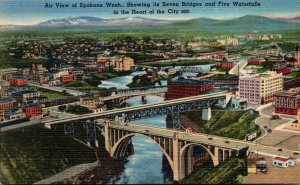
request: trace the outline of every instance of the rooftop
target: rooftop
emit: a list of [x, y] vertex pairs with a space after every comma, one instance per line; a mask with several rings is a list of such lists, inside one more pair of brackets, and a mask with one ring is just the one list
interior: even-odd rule
[[16, 100], [12, 98], [0, 98], [0, 103], [6, 103], [13, 102]]
[[24, 94], [36, 93], [39, 91], [29, 90], [25, 90], [23, 91], [15, 92], [15, 94], [19, 94], [23, 95]]
[[10, 78], [13, 79], [23, 79], [27, 80], [27, 78], [23, 76], [14, 76]]
[[247, 78], [258, 78], [256, 79], [262, 78], [273, 77], [277, 77], [282, 76], [282, 74], [278, 74], [274, 71], [269, 71], [264, 73], [258, 74], [248, 74], [240, 77], [240, 79]]
[[178, 79], [176, 80], [168, 81], [168, 86], [169, 84], [176, 85], [207, 85], [212, 84], [214, 83], [210, 80], [204, 80], [206, 79], [201, 80], [185, 79]]
[[272, 160], [278, 160], [279, 161], [286, 162], [291, 159], [288, 158], [278, 157], [276, 157]]

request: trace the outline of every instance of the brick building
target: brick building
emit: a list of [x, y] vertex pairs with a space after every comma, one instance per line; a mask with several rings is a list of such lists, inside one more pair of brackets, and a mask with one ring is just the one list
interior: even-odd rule
[[218, 78], [212, 79], [213, 83], [217, 86], [225, 86], [223, 85], [227, 86], [229, 85], [233, 86], [237, 86], [239, 83], [239, 79], [238, 77], [236, 78], [227, 78], [229, 79], [223, 78]]
[[17, 99], [17, 101], [21, 102], [25, 102], [29, 99], [38, 98], [42, 95], [41, 94], [39, 91], [27, 90], [23, 90], [25, 91], [20, 91], [12, 93], [12, 97], [16, 99]]
[[275, 113], [282, 114], [293, 115], [297, 115], [299, 110], [300, 110], [300, 90], [297, 91], [299, 92], [284, 92], [277, 94], [274, 96], [275, 108]]
[[14, 107], [14, 103], [16, 102], [15, 99], [9, 98], [0, 98], [0, 110], [3, 110], [10, 109]]
[[17, 86], [23, 86], [28, 85], [28, 79], [24, 77], [12, 77], [9, 79], [10, 85]]
[[33, 117], [41, 116], [43, 115], [43, 111], [41, 106], [36, 104], [37, 105], [31, 105], [24, 107], [22, 111], [23, 111], [24, 114], [25, 112], [26, 117], [30, 118]]
[[199, 95], [215, 88], [215, 86], [213, 82], [209, 80], [204, 80], [198, 81], [200, 80], [183, 79], [179, 79], [175, 81], [168, 81], [168, 89], [166, 95], [166, 99], [173, 99], [186, 97]]
[[133, 59], [129, 57], [123, 56], [125, 55], [122, 55], [118, 56], [109, 57], [103, 56], [98, 56], [97, 62], [99, 67], [105, 68], [105, 70], [112, 69], [116, 71], [130, 71], [131, 69], [134, 65], [134, 59]]
[[277, 72], [278, 74], [289, 75], [292, 71], [292, 69], [287, 67], [284, 65], [277, 65], [273, 67], [272, 70], [273, 71]]
[[76, 77], [73, 75], [65, 75], [60, 77], [60, 82], [63, 83], [67, 83], [72, 82], [76, 80]]
[[265, 59], [261, 58], [250, 58], [248, 61], [248, 65], [260, 65], [264, 63], [265, 61]]
[[232, 61], [221, 61], [223, 62], [218, 62], [217, 61], [216, 66], [221, 68], [232, 69], [236, 64], [236, 62]]

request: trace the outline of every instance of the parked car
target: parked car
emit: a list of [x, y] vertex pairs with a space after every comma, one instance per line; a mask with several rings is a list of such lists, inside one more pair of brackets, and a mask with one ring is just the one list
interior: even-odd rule
[[281, 118], [277, 115], [272, 115], [271, 120], [276, 120]]
[[266, 128], [266, 130], [268, 133], [272, 132], [272, 129], [270, 128]]

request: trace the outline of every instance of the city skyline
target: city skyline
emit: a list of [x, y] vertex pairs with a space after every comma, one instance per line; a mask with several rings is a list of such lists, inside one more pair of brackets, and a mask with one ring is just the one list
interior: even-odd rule
[[[261, 0], [255, 1], [261, 4], [261, 6], [253, 7], [222, 7], [217, 6], [213, 7], [207, 7], [203, 6], [197, 7], [187, 7], [161, 6], [158, 8], [162, 10], [175, 9], [189, 9], [191, 14], [156, 14], [152, 15], [146, 14], [147, 15], [133, 14], [118, 14], [116, 15], [112, 13], [113, 9], [120, 11], [120, 10], [125, 9], [130, 11], [133, 9], [142, 10], [159, 9], [156, 7], [142, 7], [138, 8], [128, 7], [107, 8], [109, 7], [95, 8], [45, 8], [45, 3], [58, 3], [55, 1], [50, 1], [44, 2], [37, 0], [31, 0], [24, 2], [17, 0], [2, 0], [0, 3], [0, 25], [34, 25], [44, 21], [55, 19], [71, 18], [82, 16], [89, 16], [107, 19], [114, 19], [128, 17], [141, 17], [154, 19], [177, 20], [185, 20], [199, 18], [228, 19], [245, 16], [246, 15], [257, 15], [269, 17], [293, 17], [300, 16], [299, 10], [300, 6], [299, 0], [291, 0], [288, 4], [281, 0], [274, 0], [270, 1], [266, 0]], [[66, 0], [60, 3], [72, 4], [81, 2], [72, 0]], [[199, 2], [199, 1], [192, 0], [187, 2], [195, 3], [216, 2], [212, 0], [204, 1]], [[125, 6], [128, 1], [124, 0], [117, 1], [112, 1], [112, 3], [117, 3], [119, 2]], [[86, 3], [106, 3], [106, 1], [95, 1], [83, 2]], [[229, 3], [236, 2], [233, 0], [225, 0], [221, 2]], [[130, 1], [134, 3], [139, 3], [143, 1]], [[156, 2], [152, 0], [145, 2], [150, 3]], [[172, 1], [180, 3], [184, 1]]]

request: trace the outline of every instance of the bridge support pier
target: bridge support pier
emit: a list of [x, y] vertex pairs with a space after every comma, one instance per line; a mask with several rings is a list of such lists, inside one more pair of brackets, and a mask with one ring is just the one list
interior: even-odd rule
[[173, 125], [173, 129], [180, 129], [180, 116], [178, 112], [176, 113], [172, 113], [172, 119]]
[[95, 121], [88, 120], [84, 123], [84, 127], [86, 130], [86, 140], [89, 147], [91, 144], [91, 142], [95, 142], [95, 146], [98, 147], [98, 142], [96, 136], [96, 126]]
[[[159, 136], [156, 133], [154, 127], [143, 126], [133, 125], [130, 124], [126, 126], [120, 124], [116, 124], [110, 125], [110, 122], [106, 120], [101, 126], [104, 127], [105, 145], [106, 150], [108, 151], [111, 157], [121, 158], [126, 156], [128, 154], [128, 150], [129, 143], [132, 147], [131, 141], [132, 137], [138, 135], [142, 135], [151, 139], [161, 148], [173, 171], [173, 177], [174, 181], [179, 181], [187, 175], [191, 174], [193, 170], [193, 154], [194, 146], [200, 146], [204, 148], [208, 153], [213, 161], [213, 165], [216, 166], [221, 163], [225, 160], [234, 155], [235, 150], [218, 145], [219, 143], [206, 144], [201, 142], [194, 142], [190, 141], [185, 138], [186, 135], [176, 131], [171, 131], [173, 135]], [[170, 133], [170, 130], [166, 131]]]
[[209, 121], [211, 118], [211, 109], [209, 106], [208, 108], [204, 108], [202, 111], [202, 120]]
[[74, 124], [72, 123], [65, 123], [64, 126], [64, 132], [66, 136], [74, 137]]
[[178, 152], [180, 152], [178, 139], [173, 139], [173, 177], [175, 181], [178, 181], [182, 179], [182, 172], [181, 165], [180, 165], [183, 161], [181, 160], [184, 160], [180, 158], [180, 153]]
[[145, 102], [146, 104], [147, 100], [146, 96], [141, 96], [141, 100], [144, 104]]
[[105, 148], [111, 155], [111, 147], [110, 142], [112, 141], [110, 141], [109, 126], [110, 125], [109, 121], [105, 121], [104, 130], [105, 144]]
[[187, 175], [190, 175], [192, 173], [193, 169], [192, 159], [193, 157], [193, 146], [190, 146], [187, 153]]

